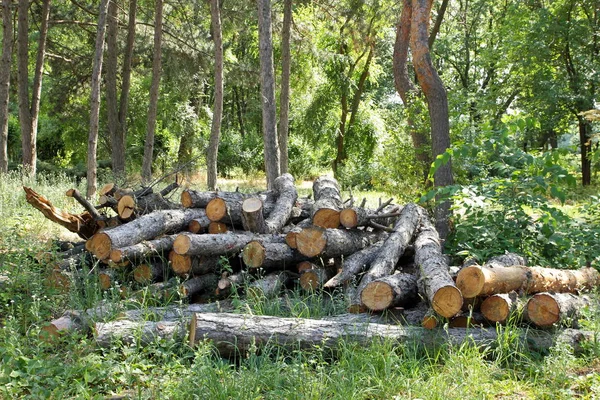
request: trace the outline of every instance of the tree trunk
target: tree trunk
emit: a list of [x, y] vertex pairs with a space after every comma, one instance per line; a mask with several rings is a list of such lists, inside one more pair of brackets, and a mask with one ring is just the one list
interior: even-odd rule
[[126, 163], [126, 147], [127, 125], [127, 120], [129, 97], [131, 82], [131, 69], [135, 40], [137, 2], [138, 0], [130, 0], [129, 5], [129, 12], [127, 34], [126, 44], [124, 52], [122, 71], [122, 78], [121, 91], [119, 103], [118, 128], [117, 140], [119, 144], [116, 149], [113, 148], [114, 157], [113, 168], [113, 173], [117, 175], [121, 175], [125, 173]]
[[395, 87], [402, 100], [404, 107], [411, 110], [407, 117], [407, 124], [415, 151], [416, 159], [421, 167], [423, 175], [423, 183], [427, 180], [431, 159], [428, 148], [430, 143], [428, 135], [420, 128], [416, 122], [422, 112], [419, 101], [419, 93], [412, 80], [409, 75], [407, 66], [411, 27], [412, 11], [412, 7], [411, 0], [404, 0], [401, 16], [396, 28], [396, 36], [393, 55], [393, 71]]
[[369, 309], [373, 311], [381, 311], [394, 306], [410, 307], [419, 301], [416, 276], [407, 273], [397, 272], [397, 273], [379, 278], [371, 281], [364, 287], [360, 293], [360, 301]]
[[498, 293], [507, 293], [511, 291], [516, 291], [530, 294], [547, 291], [575, 293], [579, 291], [592, 289], [600, 284], [600, 273], [592, 268], [584, 268], [577, 270], [568, 270], [539, 267], [531, 267], [517, 266], [493, 268], [489, 267], [470, 266], [462, 269], [457, 276], [457, 284], [465, 298], [490, 295]]
[[204, 293], [211, 292], [215, 289], [218, 282], [218, 276], [215, 274], [206, 274], [188, 280], [182, 283], [179, 288], [179, 292], [183, 298], [191, 299], [194, 296]]
[[262, 111], [262, 125], [264, 145], [265, 168], [268, 188], [272, 188], [275, 180], [280, 174], [280, 151], [278, 142], [276, 121], [275, 87], [274, 76], [271, 19], [271, 0], [258, 0], [259, 51], [260, 55], [260, 64]]
[[440, 239], [436, 230], [432, 225], [424, 209], [421, 209], [421, 228], [415, 240], [415, 264], [419, 270], [419, 292], [429, 303], [436, 313], [444, 317], [449, 318], [455, 315], [460, 311], [463, 304], [463, 297], [460, 291], [455, 285], [448, 271], [448, 262], [442, 253]]
[[357, 230], [325, 229], [318, 227], [310, 227], [302, 230], [296, 237], [296, 242], [298, 251], [309, 258], [318, 256], [325, 257], [334, 257], [347, 256], [370, 245], [383, 239], [388, 234], [382, 231], [374, 232], [369, 232]]
[[269, 233], [275, 233], [280, 231], [287, 223], [292, 213], [294, 205], [295, 205], [298, 198], [297, 190], [294, 184], [295, 181], [292, 175], [284, 173], [276, 179], [273, 186], [278, 195], [277, 199], [274, 206], [265, 222]]
[[90, 117], [90, 126], [88, 138], [87, 163], [87, 184], [86, 197], [90, 198], [96, 193], [97, 187], [97, 167], [96, 163], [97, 155], [97, 146], [99, 126], [100, 96], [101, 76], [105, 35], [108, 4], [109, 0], [101, 0], [99, 7], [99, 13], [95, 49], [95, 56], [93, 62], [90, 102], [91, 106]]
[[223, 111], [223, 51], [221, 21], [220, 17], [219, 0], [210, 0], [211, 16], [211, 23], [214, 46], [215, 68], [214, 72], [215, 76], [214, 101], [210, 139], [207, 151], [207, 185], [210, 191], [216, 188], [218, 172], [217, 171], [217, 159], [219, 143], [220, 139], [221, 123]]
[[556, 324], [571, 326], [576, 326], [578, 318], [582, 309], [589, 307], [592, 302], [591, 298], [587, 296], [579, 296], [569, 293], [546, 293], [535, 294], [527, 303], [525, 310], [525, 314], [528, 320], [540, 327], [549, 327]]
[[171, 268], [177, 276], [186, 278], [190, 276], [200, 276], [211, 272], [215, 272], [219, 263], [219, 258], [214, 256], [194, 256], [178, 255], [175, 251], [171, 251], [169, 255], [169, 260], [171, 263]]
[[203, 192], [187, 189], [182, 192], [181, 197], [181, 204], [187, 208], [206, 208], [212, 199], [220, 198], [226, 201], [224, 202], [240, 202], [249, 197], [260, 197], [264, 202], [268, 197], [275, 198], [276, 194], [275, 192], [266, 192], [251, 194], [236, 192]]
[[367, 268], [377, 256], [381, 247], [384, 242], [382, 241], [374, 244], [361, 250], [356, 252], [343, 260], [342, 270], [323, 285], [324, 288], [331, 288], [339, 286], [345, 283]]
[[2, 0], [3, 29], [2, 52], [2, 57], [0, 61], [0, 174], [8, 172], [8, 155], [7, 151], [8, 131], [9, 110], [10, 76], [12, 59], [13, 37], [13, 30], [11, 4], [11, 0]]
[[163, 9], [163, 0], [155, 0], [155, 13], [154, 36], [152, 75], [152, 81], [150, 91], [150, 96], [148, 112], [146, 138], [144, 148], [144, 155], [142, 169], [142, 179], [148, 183], [152, 178], [152, 168], [154, 140], [156, 125], [158, 106], [158, 102], [161, 74], [162, 37]]
[[313, 192], [315, 201], [311, 215], [314, 226], [325, 228], [338, 228], [340, 224], [340, 210], [343, 204], [341, 197], [339, 184], [335, 179], [326, 176], [322, 176], [313, 182]]
[[488, 297], [482, 302], [480, 308], [481, 312], [486, 319], [491, 322], [504, 324], [516, 311], [520, 302], [516, 292], [513, 291], [509, 293], [495, 294]]
[[266, 225], [264, 217], [263, 204], [262, 200], [256, 197], [252, 197], [243, 201], [242, 206], [242, 223], [244, 230], [255, 233], [267, 233], [268, 229]]
[[[445, 87], [432, 63], [428, 42], [429, 32], [429, 23], [432, 0], [412, 0], [412, 15], [410, 45], [412, 53], [414, 66], [418, 81], [427, 99], [431, 125], [432, 146], [433, 156], [435, 158], [445, 153], [450, 147], [448, 105]], [[448, 220], [451, 206], [447, 200], [436, 206], [436, 228], [442, 240], [446, 238], [449, 232]], [[439, 167], [434, 174], [434, 186], [441, 187], [453, 184], [451, 160]]]
[[118, 37], [118, 6], [116, 1], [110, 1], [108, 8], [107, 23], [106, 52], [107, 52], [106, 69], [106, 102], [109, 138], [110, 138], [111, 158], [113, 172], [120, 174], [124, 172], [124, 165], [119, 164], [124, 161], [122, 145], [119, 135], [119, 126], [117, 84], [118, 52], [118, 47], [117, 43]]
[[280, 161], [280, 171], [282, 175], [288, 172], [288, 147], [289, 125], [290, 82], [290, 70], [291, 60], [290, 43], [292, 15], [292, 0], [284, 0], [284, 13], [282, 29], [282, 42], [281, 46], [282, 70], [281, 81], [280, 104], [280, 117], [278, 135], [279, 133]]
[[181, 255], [190, 255], [219, 256], [229, 254], [236, 254], [242, 250], [250, 241], [256, 240], [267, 243], [284, 243], [284, 238], [279, 235], [260, 235], [248, 233], [227, 233], [221, 234], [206, 234], [198, 235], [185, 233], [178, 235], [173, 246], [174, 251]]
[[205, 211], [198, 209], [187, 209], [185, 210], [167, 210], [157, 211], [143, 216], [131, 222], [103, 232], [99, 232], [90, 239], [89, 249], [98, 259], [103, 260], [107, 259], [113, 249], [118, 249], [136, 244], [146, 240], [151, 240], [163, 234], [171, 232], [178, 232], [186, 228], [190, 221], [203, 215]]
[[577, 115], [578, 120], [581, 155], [582, 181], [582, 186], [587, 186], [591, 184], [591, 161], [590, 156], [592, 144], [591, 133], [592, 129], [589, 121], [587, 121], [583, 116]]

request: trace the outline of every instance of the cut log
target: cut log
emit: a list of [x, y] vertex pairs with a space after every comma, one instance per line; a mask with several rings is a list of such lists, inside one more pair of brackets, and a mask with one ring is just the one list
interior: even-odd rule
[[100, 269], [97, 274], [99, 281], [100, 288], [103, 290], [107, 290], [114, 286], [117, 279], [117, 272], [113, 269]]
[[242, 204], [242, 224], [245, 230], [250, 232], [257, 233], [268, 233], [268, 228], [265, 222], [263, 211], [263, 203], [261, 199], [252, 197], [244, 200]]
[[462, 312], [457, 315], [453, 317], [449, 320], [448, 326], [451, 328], [473, 328], [480, 327], [489, 326], [489, 323], [486, 323], [486, 320], [480, 312]]
[[398, 272], [397, 273], [376, 279], [367, 284], [361, 292], [361, 302], [372, 311], [381, 311], [394, 306], [398, 306], [409, 307], [417, 303], [419, 299], [418, 295], [417, 282], [416, 277], [410, 274]]
[[179, 209], [180, 206], [166, 199], [159, 193], [151, 193], [140, 197], [136, 197], [133, 195], [125, 195], [118, 201], [117, 210], [119, 217], [125, 220], [127, 220], [159, 210], [172, 210]]
[[153, 259], [146, 263], [140, 264], [133, 269], [133, 275], [135, 281], [142, 284], [146, 284], [154, 282], [161, 280], [168, 275], [168, 265], [161, 259]]
[[410, 203], [405, 206], [394, 227], [394, 230], [386, 239], [372, 263], [367, 273], [363, 276], [357, 289], [360, 301], [362, 299], [362, 291], [373, 281], [392, 274], [398, 261], [408, 246], [419, 224], [420, 216], [418, 207], [414, 203]]
[[312, 225], [312, 220], [308, 218], [301, 221], [286, 233], [285, 240], [289, 247], [293, 249], [297, 249], [296, 237], [303, 229], [308, 227]]
[[539, 327], [549, 327], [556, 324], [572, 327], [576, 326], [581, 310], [591, 305], [591, 298], [587, 296], [583, 295], [578, 296], [571, 293], [546, 293], [538, 293], [532, 296], [527, 303], [525, 309], [525, 315], [528, 320]]
[[190, 222], [188, 226], [188, 230], [192, 233], [198, 234], [207, 231], [208, 228], [211, 221], [205, 216], [200, 218], [194, 219]]
[[343, 209], [340, 213], [340, 224], [349, 229], [350, 229], [362, 226], [368, 226], [374, 223], [383, 226], [389, 226], [395, 223], [398, 216], [402, 208], [398, 206], [388, 206], [381, 211], [381, 213], [377, 213], [373, 210], [369, 210], [361, 207], [354, 207]]
[[207, 217], [212, 221], [217, 222], [223, 222], [232, 225], [242, 226], [243, 222], [243, 212], [242, 205], [244, 201], [249, 198], [256, 198], [261, 200], [263, 204], [262, 212], [267, 214], [271, 212], [274, 207], [277, 197], [275, 191], [271, 191], [262, 193], [254, 195], [248, 195], [238, 194], [242, 196], [232, 196], [226, 197], [220, 195], [209, 201], [209, 202], [206, 206]]
[[313, 225], [324, 228], [338, 228], [340, 225], [340, 210], [343, 206], [338, 183], [334, 178], [323, 176], [317, 179], [313, 184], [314, 201], [315, 201], [311, 215]]
[[287, 284], [291, 278], [291, 275], [285, 271], [274, 273], [269, 274], [264, 277], [253, 282], [249, 285], [246, 291], [247, 297], [253, 300], [257, 301], [264, 298], [271, 298], [276, 297]]
[[198, 218], [204, 215], [204, 211], [200, 209], [187, 209], [183, 210], [160, 210], [142, 216], [131, 222], [106, 231], [97, 233], [90, 240], [89, 250], [99, 259], [104, 260], [108, 258], [112, 249], [130, 246], [141, 242], [145, 240], [150, 240], [166, 233], [174, 232], [178, 232], [186, 228], [189, 223], [192, 219]]
[[250, 241], [244, 248], [242, 252], [242, 257], [245, 265], [251, 268], [278, 268], [284, 270], [289, 269], [299, 262], [307, 258], [284, 243], [268, 243], [257, 241]]
[[83, 330], [86, 325], [85, 317], [83, 316], [81, 312], [68, 310], [61, 317], [48, 323], [41, 328], [40, 338], [44, 340], [51, 340], [60, 336], [66, 333]]
[[373, 232], [354, 230], [326, 229], [314, 226], [302, 230], [296, 237], [296, 243], [298, 251], [304, 255], [310, 258], [318, 256], [327, 257], [336, 257], [347, 256], [370, 245], [383, 239], [387, 236], [387, 232], [377, 231]]
[[304, 290], [309, 291], [314, 291], [322, 288], [324, 283], [330, 279], [336, 272], [335, 266], [327, 266], [329, 267], [317, 268], [312, 268], [308, 270], [302, 272], [300, 276], [300, 285]]
[[118, 320], [106, 323], [96, 323], [94, 327], [94, 334], [97, 344], [102, 347], [108, 347], [117, 339], [126, 344], [130, 344], [134, 343], [143, 345], [155, 342], [159, 339], [170, 340], [183, 340], [187, 333], [187, 325], [182, 321], [161, 321], [157, 322], [143, 321]]
[[280, 232], [285, 225], [286, 225], [292, 214], [294, 206], [298, 198], [297, 190], [294, 184], [295, 181], [292, 175], [286, 173], [275, 179], [273, 186], [278, 195], [277, 199], [265, 222], [268, 233], [275, 233]]
[[339, 286], [354, 278], [358, 274], [362, 272], [370, 265], [377, 255], [384, 241], [380, 241], [361, 250], [345, 258], [342, 263], [342, 270], [323, 285], [324, 288], [331, 288]]
[[204, 292], [213, 292], [217, 284], [219, 279], [216, 274], [206, 274], [188, 280], [182, 283], [179, 288], [179, 292], [181, 296], [188, 299], [196, 295], [200, 294]]
[[302, 261], [296, 265], [297, 273], [301, 274], [307, 271], [320, 268], [320, 266], [309, 261]]
[[145, 241], [126, 247], [112, 249], [110, 253], [110, 260], [116, 263], [119, 263], [128, 260], [132, 262], [138, 262], [148, 258], [158, 256], [163, 257], [167, 256], [172, 249], [174, 241], [177, 235], [168, 235], [156, 239]]
[[147, 320], [150, 319], [164, 321], [181, 321], [186, 319], [197, 313], [204, 313], [209, 312], [213, 313], [224, 312], [232, 312], [234, 307], [230, 301], [224, 300], [204, 304], [172, 305], [164, 307], [146, 307], [141, 309], [129, 310], [119, 313], [118, 318], [133, 321]]
[[211, 234], [220, 234], [225, 233], [230, 231], [229, 227], [225, 224], [220, 222], [210, 222], [208, 226], [208, 233]]
[[421, 215], [421, 228], [415, 240], [415, 263], [419, 269], [419, 274], [418, 281], [420, 294], [428, 301], [436, 313], [444, 317], [449, 318], [457, 314], [461, 309], [463, 302], [463, 298], [460, 291], [455, 285], [449, 273], [448, 260], [443, 256], [440, 243], [439, 236], [429, 219], [425, 210], [420, 207]]
[[481, 303], [480, 310], [483, 316], [489, 321], [503, 324], [507, 322], [512, 315], [519, 309], [520, 301], [516, 292], [513, 291], [509, 293], [497, 294], [489, 296]]
[[226, 276], [222, 276], [217, 285], [217, 295], [226, 296], [234, 291], [237, 292], [249, 281], [249, 277], [248, 273], [244, 271], [240, 271], [240, 272]]
[[39, 210], [48, 219], [60, 225], [77, 234], [84, 239], [89, 239], [98, 231], [99, 227], [95, 219], [87, 212], [79, 214], [74, 214], [55, 208], [50, 201], [43, 196], [38, 194], [30, 188], [23, 186], [26, 196], [26, 201], [35, 208]]
[[241, 203], [245, 198], [257, 196], [264, 200], [268, 196], [275, 196], [275, 194], [269, 191], [255, 194], [247, 194], [239, 192], [203, 192], [187, 189], [182, 192], [181, 197], [181, 203], [184, 208], [206, 208], [210, 201], [216, 198], [220, 198], [228, 202], [237, 202]]
[[457, 285], [465, 297], [487, 296], [499, 293], [507, 293], [511, 291], [521, 292], [525, 294], [531, 294], [548, 291], [555, 292], [565, 292], [574, 293], [591, 289], [600, 285], [600, 273], [592, 268], [584, 268], [577, 270], [569, 270], [534, 267], [515, 266], [509, 267], [487, 267], [471, 266], [462, 269], [459, 273], [457, 279]]
[[199, 276], [215, 271], [219, 262], [219, 258], [215, 256], [214, 257], [208, 256], [194, 256], [180, 255], [173, 251], [171, 251], [169, 255], [169, 259], [171, 263], [171, 268], [176, 275], [180, 277]]
[[118, 186], [114, 183], [108, 183], [103, 186], [103, 187], [99, 189], [98, 193], [101, 197], [103, 195], [112, 196], [118, 188]]
[[250, 241], [255, 240], [265, 243], [283, 243], [284, 237], [280, 235], [260, 235], [249, 233], [232, 233], [228, 232], [223, 234], [204, 234], [200, 235], [185, 233], [178, 235], [173, 246], [174, 251], [181, 255], [197, 255], [212, 256], [231, 255], [239, 253]]

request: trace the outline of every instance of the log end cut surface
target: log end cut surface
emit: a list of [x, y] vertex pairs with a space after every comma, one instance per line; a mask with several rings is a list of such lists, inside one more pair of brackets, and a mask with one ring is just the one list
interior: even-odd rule
[[253, 241], [244, 247], [243, 254], [243, 260], [246, 265], [251, 268], [256, 268], [261, 267], [263, 263], [265, 258], [265, 250], [264, 246], [260, 243], [256, 241]]
[[317, 227], [309, 227], [311, 228], [306, 228], [296, 235], [296, 243], [298, 251], [302, 254], [308, 257], [314, 257], [320, 255], [326, 247], [327, 241], [324, 229]]
[[371, 282], [365, 287], [361, 293], [361, 300], [363, 304], [371, 310], [376, 311], [380, 311], [388, 308], [392, 302], [394, 297], [394, 292], [392, 288], [389, 284], [382, 282]]
[[480, 267], [478, 266], [468, 266], [470, 267], [463, 268], [458, 274], [456, 282], [457, 287], [459, 288], [464, 298], [472, 298], [477, 296], [482, 291], [485, 281], [485, 277]]
[[548, 294], [542, 293], [533, 296], [527, 303], [526, 309], [528, 318], [536, 325], [542, 327], [548, 327], [559, 321], [561, 313], [560, 312], [560, 307], [556, 300]]
[[217, 222], [224, 218], [227, 214], [227, 205], [224, 199], [218, 198], [214, 198], [207, 204], [206, 209], [206, 215], [208, 219], [214, 222]]
[[484, 300], [480, 307], [481, 312], [487, 320], [494, 322], [498, 322], [502, 323], [505, 322], [509, 315], [510, 311], [509, 305], [507, 303], [502, 297], [496, 296], [491, 296]]
[[336, 210], [323, 208], [315, 212], [313, 219], [313, 224], [318, 227], [327, 228], [338, 228], [340, 225], [340, 212]]
[[103, 260], [108, 259], [110, 256], [111, 248], [112, 246], [110, 238], [106, 233], [101, 232], [94, 235], [90, 240], [90, 248], [92, 252], [98, 259]]
[[354, 228], [357, 226], [358, 222], [358, 217], [356, 211], [351, 208], [343, 209], [340, 213], [340, 224], [349, 229]]
[[459, 289], [453, 286], [445, 286], [438, 290], [433, 297], [432, 306], [435, 312], [444, 317], [449, 318], [459, 313], [463, 303], [463, 298]]
[[139, 283], [146, 283], [146, 284], [151, 282], [153, 278], [152, 269], [150, 265], [146, 264], [142, 264], [138, 266], [133, 270], [134, 280]]
[[189, 251], [191, 244], [191, 240], [189, 236], [185, 235], [178, 235], [175, 240], [173, 244], [173, 249], [177, 254], [184, 255]]
[[242, 204], [242, 209], [244, 212], [251, 213], [257, 212], [261, 210], [263, 206], [263, 203], [260, 198], [256, 198], [252, 197], [254, 198], [249, 198], [244, 200]]
[[136, 206], [136, 201], [132, 195], [124, 195], [118, 202], [117, 207], [117, 211], [120, 217], [124, 219], [128, 219], [132, 217], [134, 213]]
[[186, 190], [184, 190], [181, 194], [181, 203], [183, 207], [188, 208], [192, 207], [193, 206], [193, 202], [192, 195]]

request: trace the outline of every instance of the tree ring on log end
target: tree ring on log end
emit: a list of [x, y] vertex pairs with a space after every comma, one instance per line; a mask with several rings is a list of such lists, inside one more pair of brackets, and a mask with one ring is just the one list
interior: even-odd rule
[[101, 232], [96, 234], [91, 238], [91, 242], [90, 246], [94, 254], [98, 259], [103, 260], [107, 259], [110, 256], [111, 248], [112, 247], [110, 237], [105, 233]]
[[257, 241], [252, 241], [246, 245], [243, 250], [243, 260], [246, 265], [251, 268], [256, 268], [261, 267], [263, 263], [265, 258], [265, 249], [263, 245]]
[[432, 306], [435, 312], [444, 317], [449, 318], [459, 313], [461, 309], [463, 301], [463, 298], [460, 291], [455, 287], [451, 285], [440, 288], [433, 297]]
[[171, 252], [170, 257], [169, 256], [171, 263], [171, 267], [174, 273], [179, 276], [183, 276], [189, 274], [192, 268], [192, 261], [190, 256], [180, 255], [175, 252]]
[[345, 227], [351, 229], [349, 228], [354, 228], [356, 227], [358, 223], [358, 219], [356, 211], [351, 208], [348, 208], [341, 211], [339, 216], [340, 218], [340, 223]]
[[510, 312], [509, 307], [504, 299], [500, 297], [496, 296], [491, 296], [484, 300], [480, 307], [481, 312], [487, 320], [494, 322], [498, 322], [502, 323], [506, 321]]
[[263, 204], [260, 198], [252, 197], [251, 198], [245, 199], [242, 204], [242, 210], [245, 212], [251, 213], [256, 212], [262, 209], [263, 205]]
[[180, 255], [184, 255], [189, 251], [191, 244], [191, 240], [189, 236], [185, 235], [178, 235], [173, 243], [173, 249], [176, 253]]
[[183, 191], [181, 194], [181, 203], [183, 207], [188, 208], [192, 207], [193, 203], [192, 197], [190, 193], [187, 191]]
[[147, 264], [142, 264], [138, 266], [133, 270], [133, 272], [134, 280], [139, 283], [149, 283], [152, 279], [152, 267]]
[[210, 200], [207, 205], [205, 209], [206, 211], [206, 215], [208, 219], [214, 222], [218, 222], [224, 218], [227, 214], [227, 206], [225, 200], [219, 198], [215, 198]]
[[483, 289], [485, 281], [485, 277], [481, 267], [477, 266], [470, 266], [462, 269], [459, 273], [457, 277], [456, 284], [460, 290], [463, 297], [467, 298], [471, 298], [475, 297], [480, 294]]
[[297, 248], [300, 252], [302, 254], [310, 258], [320, 255], [326, 247], [327, 240], [324, 228], [315, 227], [311, 227], [302, 230], [301, 232], [296, 235], [296, 242]]
[[130, 195], [124, 195], [118, 202], [117, 207], [117, 211], [120, 217], [124, 219], [130, 218], [133, 214], [136, 206], [136, 202], [134, 197]]
[[382, 282], [371, 282], [365, 287], [361, 293], [361, 300], [363, 304], [371, 310], [376, 311], [380, 311], [389, 307], [393, 300], [394, 296], [393, 290], [389, 284]]
[[332, 209], [323, 208], [314, 213], [313, 220], [313, 225], [324, 228], [338, 228], [340, 224], [340, 212]]
[[534, 295], [527, 303], [527, 316], [535, 325], [542, 327], [548, 327], [560, 320], [560, 307], [554, 298], [547, 294], [543, 293]]

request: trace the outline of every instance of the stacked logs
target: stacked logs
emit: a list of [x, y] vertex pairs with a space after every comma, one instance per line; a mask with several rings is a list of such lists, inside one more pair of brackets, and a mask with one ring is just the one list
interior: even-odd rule
[[165, 198], [178, 187], [176, 183], [156, 193], [149, 188], [123, 190], [111, 184], [101, 188], [99, 206], [93, 206], [74, 189], [66, 193], [85, 208], [85, 214], [70, 219], [41, 196], [44, 214], [73, 230], [86, 226], [78, 232], [87, 241], [60, 255], [54, 265], [52, 277], [66, 287], [83, 269], [93, 271], [104, 289], [129, 279], [171, 296], [173, 292], [190, 303], [210, 301], [244, 293], [250, 299], [276, 298], [284, 288], [299, 286], [305, 290], [338, 290], [346, 295], [349, 313], [390, 311], [402, 321], [432, 329], [445, 319], [454, 327], [506, 321], [522, 302], [517, 294], [537, 294], [526, 305], [528, 319], [541, 327], [573, 319], [581, 306], [589, 303], [589, 298], [559, 292], [575, 293], [599, 285], [598, 272], [590, 268], [578, 271], [560, 271], [536, 267], [525, 267], [523, 258], [509, 255], [494, 258], [482, 266], [470, 265], [452, 273], [447, 256], [443, 255], [440, 239], [426, 211], [416, 204], [396, 205], [390, 200], [373, 209], [365, 208], [365, 201], [356, 206], [353, 199], [343, 201], [338, 183], [330, 177], [320, 177], [313, 184], [313, 199], [298, 197], [293, 176], [286, 174], [276, 179], [272, 190], [256, 193], [182, 191], [180, 205]]

